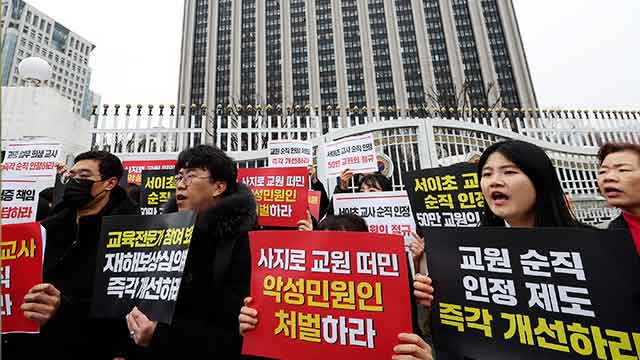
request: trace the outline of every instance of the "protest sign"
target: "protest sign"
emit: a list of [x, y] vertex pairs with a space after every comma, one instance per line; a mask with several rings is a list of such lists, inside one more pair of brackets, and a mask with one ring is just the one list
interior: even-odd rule
[[254, 194], [257, 205], [258, 223], [264, 226], [297, 227], [297, 222], [302, 219], [306, 219], [306, 210], [308, 206], [308, 183], [307, 168], [264, 168], [260, 169], [250, 168], [240, 168], [238, 172], [238, 181], [247, 185]]
[[115, 216], [105, 217], [101, 229], [101, 240], [98, 252], [92, 306], [92, 316], [102, 318], [122, 318], [136, 306], [152, 320], [170, 324], [172, 319], [176, 301], [193, 232], [196, 216], [195, 212], [180, 212], [169, 214], [150, 216], [137, 215], [131, 216]]
[[48, 181], [47, 186], [53, 186], [56, 172], [56, 163], [62, 158], [62, 144], [57, 142], [12, 142], [7, 144], [5, 149], [6, 153], [4, 161], [2, 165], [2, 175], [3, 179], [30, 179], [39, 178], [43, 181]]
[[407, 266], [402, 237], [396, 235], [343, 232], [258, 231], [249, 234], [252, 258], [251, 295], [254, 300], [251, 305], [258, 310], [259, 321], [255, 329], [244, 336], [243, 354], [285, 359], [390, 359], [399, 333], [412, 331]]
[[484, 198], [480, 189], [476, 171], [478, 165], [464, 163], [445, 167], [426, 169], [404, 173], [403, 178], [417, 226], [425, 227], [476, 227], [480, 221], [484, 206]]
[[321, 192], [319, 191], [309, 190], [308, 193], [308, 207], [311, 214], [316, 220], [320, 220], [320, 212]]
[[142, 180], [140, 190], [140, 206], [142, 215], [156, 215], [175, 193], [174, 176], [174, 170], [165, 169], [167, 170], [142, 170]]
[[0, 244], [0, 256], [1, 264], [0, 268], [1, 280], [0, 308], [2, 327], [2, 334], [18, 332], [36, 333], [40, 331], [37, 323], [25, 318], [21, 309], [24, 297], [32, 287], [42, 282], [42, 270], [45, 242], [45, 232], [39, 223], [32, 222], [30, 223], [2, 225], [2, 240]]
[[10, 224], [34, 222], [36, 218], [39, 197], [39, 193], [47, 187], [48, 183], [40, 178], [27, 178], [25, 179], [4, 179], [0, 181], [2, 186], [1, 195], [2, 204], [1, 207], [1, 224]]
[[325, 145], [326, 157], [326, 176], [330, 177], [335, 176], [339, 176], [343, 170], [348, 169], [354, 173], [373, 173], [379, 170], [374, 145], [373, 134], [367, 134], [365, 135], [355, 136], [342, 139], [329, 143]]
[[578, 358], [620, 359], [635, 357], [640, 351], [640, 285], [637, 280], [640, 268], [633, 242], [624, 231], [609, 231], [586, 229], [515, 229], [501, 228], [453, 229], [431, 228], [426, 239], [426, 256], [436, 293], [433, 315], [433, 333], [439, 358], [504, 359], [522, 359], [526, 358], [555, 359]]
[[[127, 183], [134, 183], [140, 185], [142, 181], [142, 170], [160, 170], [175, 169], [176, 158], [168, 159], [153, 159], [149, 158], [147, 159], [138, 157], [140, 158], [131, 158], [122, 161], [123, 168], [128, 171]], [[145, 155], [138, 155], [142, 157]]]
[[278, 167], [305, 167], [312, 164], [313, 156], [313, 147], [311, 143], [298, 140], [270, 140], [268, 144], [268, 151], [269, 155], [268, 160], [269, 167], [275, 168]]
[[370, 232], [392, 234], [407, 236], [411, 236], [411, 231], [415, 231], [416, 227], [411, 211], [409, 200], [405, 191], [396, 191], [392, 192], [347, 193], [334, 195], [334, 208], [337, 215], [352, 214], [360, 216], [366, 221]]

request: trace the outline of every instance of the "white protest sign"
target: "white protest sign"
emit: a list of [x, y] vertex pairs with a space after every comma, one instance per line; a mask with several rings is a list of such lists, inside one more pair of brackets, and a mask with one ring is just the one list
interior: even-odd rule
[[304, 141], [294, 140], [270, 140], [268, 144], [269, 162], [269, 167], [276, 167], [280, 168], [291, 167], [306, 167], [312, 164], [313, 156], [313, 149], [312, 144]]
[[44, 189], [49, 186], [48, 182], [34, 179], [3, 179], [1, 182], [1, 224], [10, 224], [32, 222], [36, 221], [36, 216], [39, 197], [39, 193]]
[[5, 158], [2, 167], [2, 175], [3, 179], [38, 179], [50, 182], [49, 186], [53, 185], [56, 174], [56, 163], [62, 158], [62, 144], [57, 142], [13, 142], [6, 145], [5, 150]]
[[348, 169], [354, 173], [372, 173], [378, 171], [377, 161], [374, 146], [373, 134], [355, 136], [339, 140], [326, 144], [325, 148], [326, 154], [326, 176], [331, 177], [340, 175], [343, 170]]
[[357, 215], [361, 217], [366, 221], [370, 232], [402, 235], [406, 238], [411, 236], [411, 231], [415, 231], [416, 227], [413, 217], [408, 197], [405, 191], [395, 191], [391, 192], [346, 193], [334, 194], [334, 205], [335, 213], [340, 215], [349, 214]]

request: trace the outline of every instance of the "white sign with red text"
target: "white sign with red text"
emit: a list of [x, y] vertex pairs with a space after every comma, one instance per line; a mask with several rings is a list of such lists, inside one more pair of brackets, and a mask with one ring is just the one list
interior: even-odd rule
[[36, 179], [3, 179], [1, 182], [1, 221], [2, 225], [11, 224], [33, 222], [36, 220], [36, 216], [39, 197], [39, 193], [44, 189], [49, 186], [48, 182]]
[[366, 221], [370, 232], [402, 235], [409, 238], [411, 231], [415, 231], [416, 227], [413, 217], [408, 197], [405, 191], [387, 192], [349, 193], [334, 194], [334, 205], [335, 213], [340, 215], [349, 214], [354, 214], [360, 216]]
[[2, 175], [3, 179], [39, 179], [45, 181], [50, 181], [49, 186], [52, 186], [55, 180], [56, 172], [56, 164], [62, 157], [62, 144], [58, 142], [12, 142], [6, 145], [4, 162], [2, 164]]
[[269, 167], [283, 168], [290, 167], [306, 167], [312, 164], [313, 156], [313, 145], [307, 142], [296, 140], [270, 140], [268, 144], [269, 162]]

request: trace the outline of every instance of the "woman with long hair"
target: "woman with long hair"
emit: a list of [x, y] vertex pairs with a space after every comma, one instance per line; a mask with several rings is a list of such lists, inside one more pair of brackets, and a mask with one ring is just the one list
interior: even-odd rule
[[[486, 149], [479, 160], [477, 172], [481, 190], [485, 199], [484, 214], [480, 226], [517, 227], [527, 228], [542, 227], [586, 227], [577, 221], [571, 211], [552, 162], [544, 151], [536, 145], [518, 140], [505, 140], [493, 144]], [[430, 309], [433, 298], [433, 290], [430, 277], [418, 274], [414, 283], [414, 293], [419, 303]]]

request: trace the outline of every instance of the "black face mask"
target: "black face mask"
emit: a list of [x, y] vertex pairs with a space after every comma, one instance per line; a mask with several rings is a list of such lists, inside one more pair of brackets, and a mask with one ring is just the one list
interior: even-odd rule
[[79, 179], [71, 178], [65, 185], [63, 196], [63, 201], [69, 208], [76, 209], [81, 209], [95, 199], [91, 194], [91, 190], [93, 185], [96, 181], [88, 179]]

